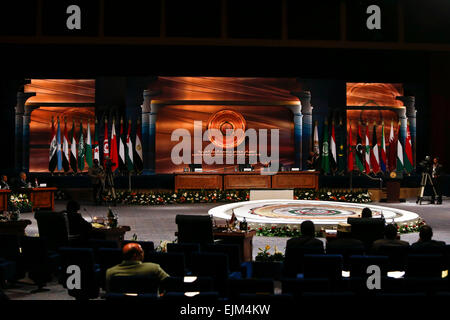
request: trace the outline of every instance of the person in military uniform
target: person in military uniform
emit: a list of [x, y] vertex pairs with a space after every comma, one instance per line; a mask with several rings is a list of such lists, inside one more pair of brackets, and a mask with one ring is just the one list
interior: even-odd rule
[[98, 159], [94, 159], [93, 165], [92, 168], [89, 168], [88, 173], [91, 179], [91, 181], [93, 188], [93, 198], [96, 205], [101, 204], [102, 202], [102, 197], [104, 189], [105, 183], [105, 173], [103, 168], [99, 163]]

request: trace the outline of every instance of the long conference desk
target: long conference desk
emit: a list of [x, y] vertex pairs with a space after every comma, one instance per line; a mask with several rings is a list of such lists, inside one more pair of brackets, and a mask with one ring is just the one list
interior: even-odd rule
[[234, 189], [285, 189], [302, 188], [318, 190], [319, 186], [318, 180], [319, 172], [315, 171], [301, 171], [291, 172], [279, 172], [274, 175], [263, 175], [259, 172], [235, 172], [227, 173], [205, 172], [190, 172], [174, 173], [175, 177], [175, 191], [187, 189], [217, 189], [221, 190]]

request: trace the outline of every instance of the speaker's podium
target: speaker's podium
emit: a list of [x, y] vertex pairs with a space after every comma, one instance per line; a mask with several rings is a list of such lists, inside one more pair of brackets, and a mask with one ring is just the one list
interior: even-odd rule
[[387, 197], [386, 201], [389, 203], [396, 203], [400, 202], [400, 190], [401, 180], [403, 177], [401, 173], [398, 173], [394, 171], [390, 172], [388, 177], [386, 181], [386, 189]]

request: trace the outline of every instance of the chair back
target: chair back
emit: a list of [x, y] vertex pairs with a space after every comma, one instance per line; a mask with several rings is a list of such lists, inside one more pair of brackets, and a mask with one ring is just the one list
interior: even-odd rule
[[348, 218], [348, 223], [351, 224], [351, 231], [352, 237], [362, 241], [365, 245], [368, 250], [372, 245], [375, 240], [382, 239], [384, 238], [385, 220], [377, 218]]
[[186, 268], [190, 270], [192, 266], [192, 253], [195, 252], [200, 252], [200, 245], [197, 243], [168, 243], [167, 246], [167, 252], [171, 253], [175, 252], [182, 253], [184, 254], [185, 260]]
[[331, 281], [340, 280], [342, 276], [343, 259], [342, 255], [338, 255], [304, 254], [304, 274], [305, 278], [326, 278]]
[[35, 212], [35, 218], [37, 222], [38, 228], [39, 236], [48, 240], [48, 244], [50, 249], [56, 250], [60, 247], [69, 246], [69, 232], [68, 221], [66, 213], [61, 212], [42, 211], [40, 210]]
[[373, 273], [367, 273], [368, 267], [372, 265], [380, 266], [381, 272], [381, 276], [386, 276], [387, 274], [388, 256], [371, 256], [357, 255], [353, 255], [349, 257], [350, 275], [352, 277], [359, 277], [366, 278]]
[[150, 262], [154, 263], [159, 264], [162, 269], [171, 276], [181, 277], [185, 275], [185, 258], [183, 253], [173, 252], [171, 253], [153, 252], [148, 255], [144, 256], [144, 262]]
[[198, 243], [202, 245], [206, 244], [213, 243], [213, 228], [212, 221], [210, 216], [200, 215], [176, 215], [176, 223], [178, 227], [178, 243]]
[[74, 265], [80, 267], [80, 288], [68, 289], [69, 295], [79, 299], [97, 298], [99, 294], [99, 273], [100, 269], [95, 265], [93, 248], [77, 248], [63, 247], [59, 249], [61, 257], [61, 262], [63, 278], [63, 286], [66, 287], [67, 279], [70, 275], [65, 272], [69, 267]]
[[406, 267], [407, 257], [410, 247], [408, 246], [403, 246], [385, 245], [387, 246], [382, 246], [378, 249], [377, 254], [389, 257], [388, 260], [387, 271], [404, 271]]
[[407, 257], [407, 261], [406, 272], [405, 277], [433, 277], [440, 278], [442, 275], [442, 271], [445, 265], [444, 254], [409, 254]]
[[240, 246], [237, 244], [221, 244], [223, 243], [218, 244], [214, 243], [215, 244], [208, 244], [203, 248], [203, 252], [217, 253], [221, 253], [226, 254], [228, 258], [230, 271], [233, 272], [241, 271], [241, 262], [242, 264], [241, 257]]
[[137, 275], [135, 276], [111, 276], [109, 284], [109, 292], [120, 293], [143, 294], [157, 294], [160, 282], [158, 278], [150, 276], [145, 276]]
[[323, 247], [287, 247], [285, 251], [284, 272], [285, 276], [290, 277], [296, 277], [296, 274], [303, 273], [304, 265], [303, 267], [304, 261], [304, 254], [323, 254], [324, 252]]

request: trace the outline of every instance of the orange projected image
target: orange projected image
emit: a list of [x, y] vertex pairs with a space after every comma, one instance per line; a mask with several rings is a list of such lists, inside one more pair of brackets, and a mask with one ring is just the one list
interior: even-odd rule
[[375, 83], [347, 83], [346, 92], [347, 102], [347, 106], [364, 106], [371, 107], [375, 106], [398, 107], [404, 106], [402, 102], [396, 99], [397, 96], [403, 96], [403, 84]]
[[24, 92], [32, 92], [36, 93], [36, 96], [32, 97], [27, 100], [27, 105], [35, 105], [53, 103], [95, 103], [95, 80], [65, 79], [31, 79], [31, 83], [24, 86]]
[[[223, 147], [223, 142], [208, 139], [202, 143], [202, 150], [194, 150], [194, 121], [202, 121], [202, 134], [209, 128], [218, 126], [218, 131], [226, 128], [247, 129], [255, 129], [258, 133], [258, 129], [267, 129], [269, 133], [271, 129], [279, 129], [279, 155], [281, 164], [287, 166], [293, 165], [294, 157], [294, 143], [292, 113], [284, 106], [236, 106], [227, 105], [223, 106], [211, 105], [166, 105], [159, 110], [156, 126], [156, 173], [165, 173], [181, 172], [188, 164], [177, 165], [172, 162], [171, 151], [180, 141], [171, 141], [172, 132], [177, 129], [186, 129], [192, 138], [191, 143], [191, 160], [193, 164], [194, 154], [201, 154], [208, 145], [213, 143]], [[228, 170], [232, 171], [236, 165], [228, 164], [222, 164], [202, 165], [207, 170], [216, 170], [221, 171]], [[246, 142], [246, 155], [250, 155], [246, 140], [239, 141], [239, 136], [236, 145]], [[268, 152], [270, 152], [270, 137], [268, 137]], [[235, 156], [237, 151], [233, 143]]]

